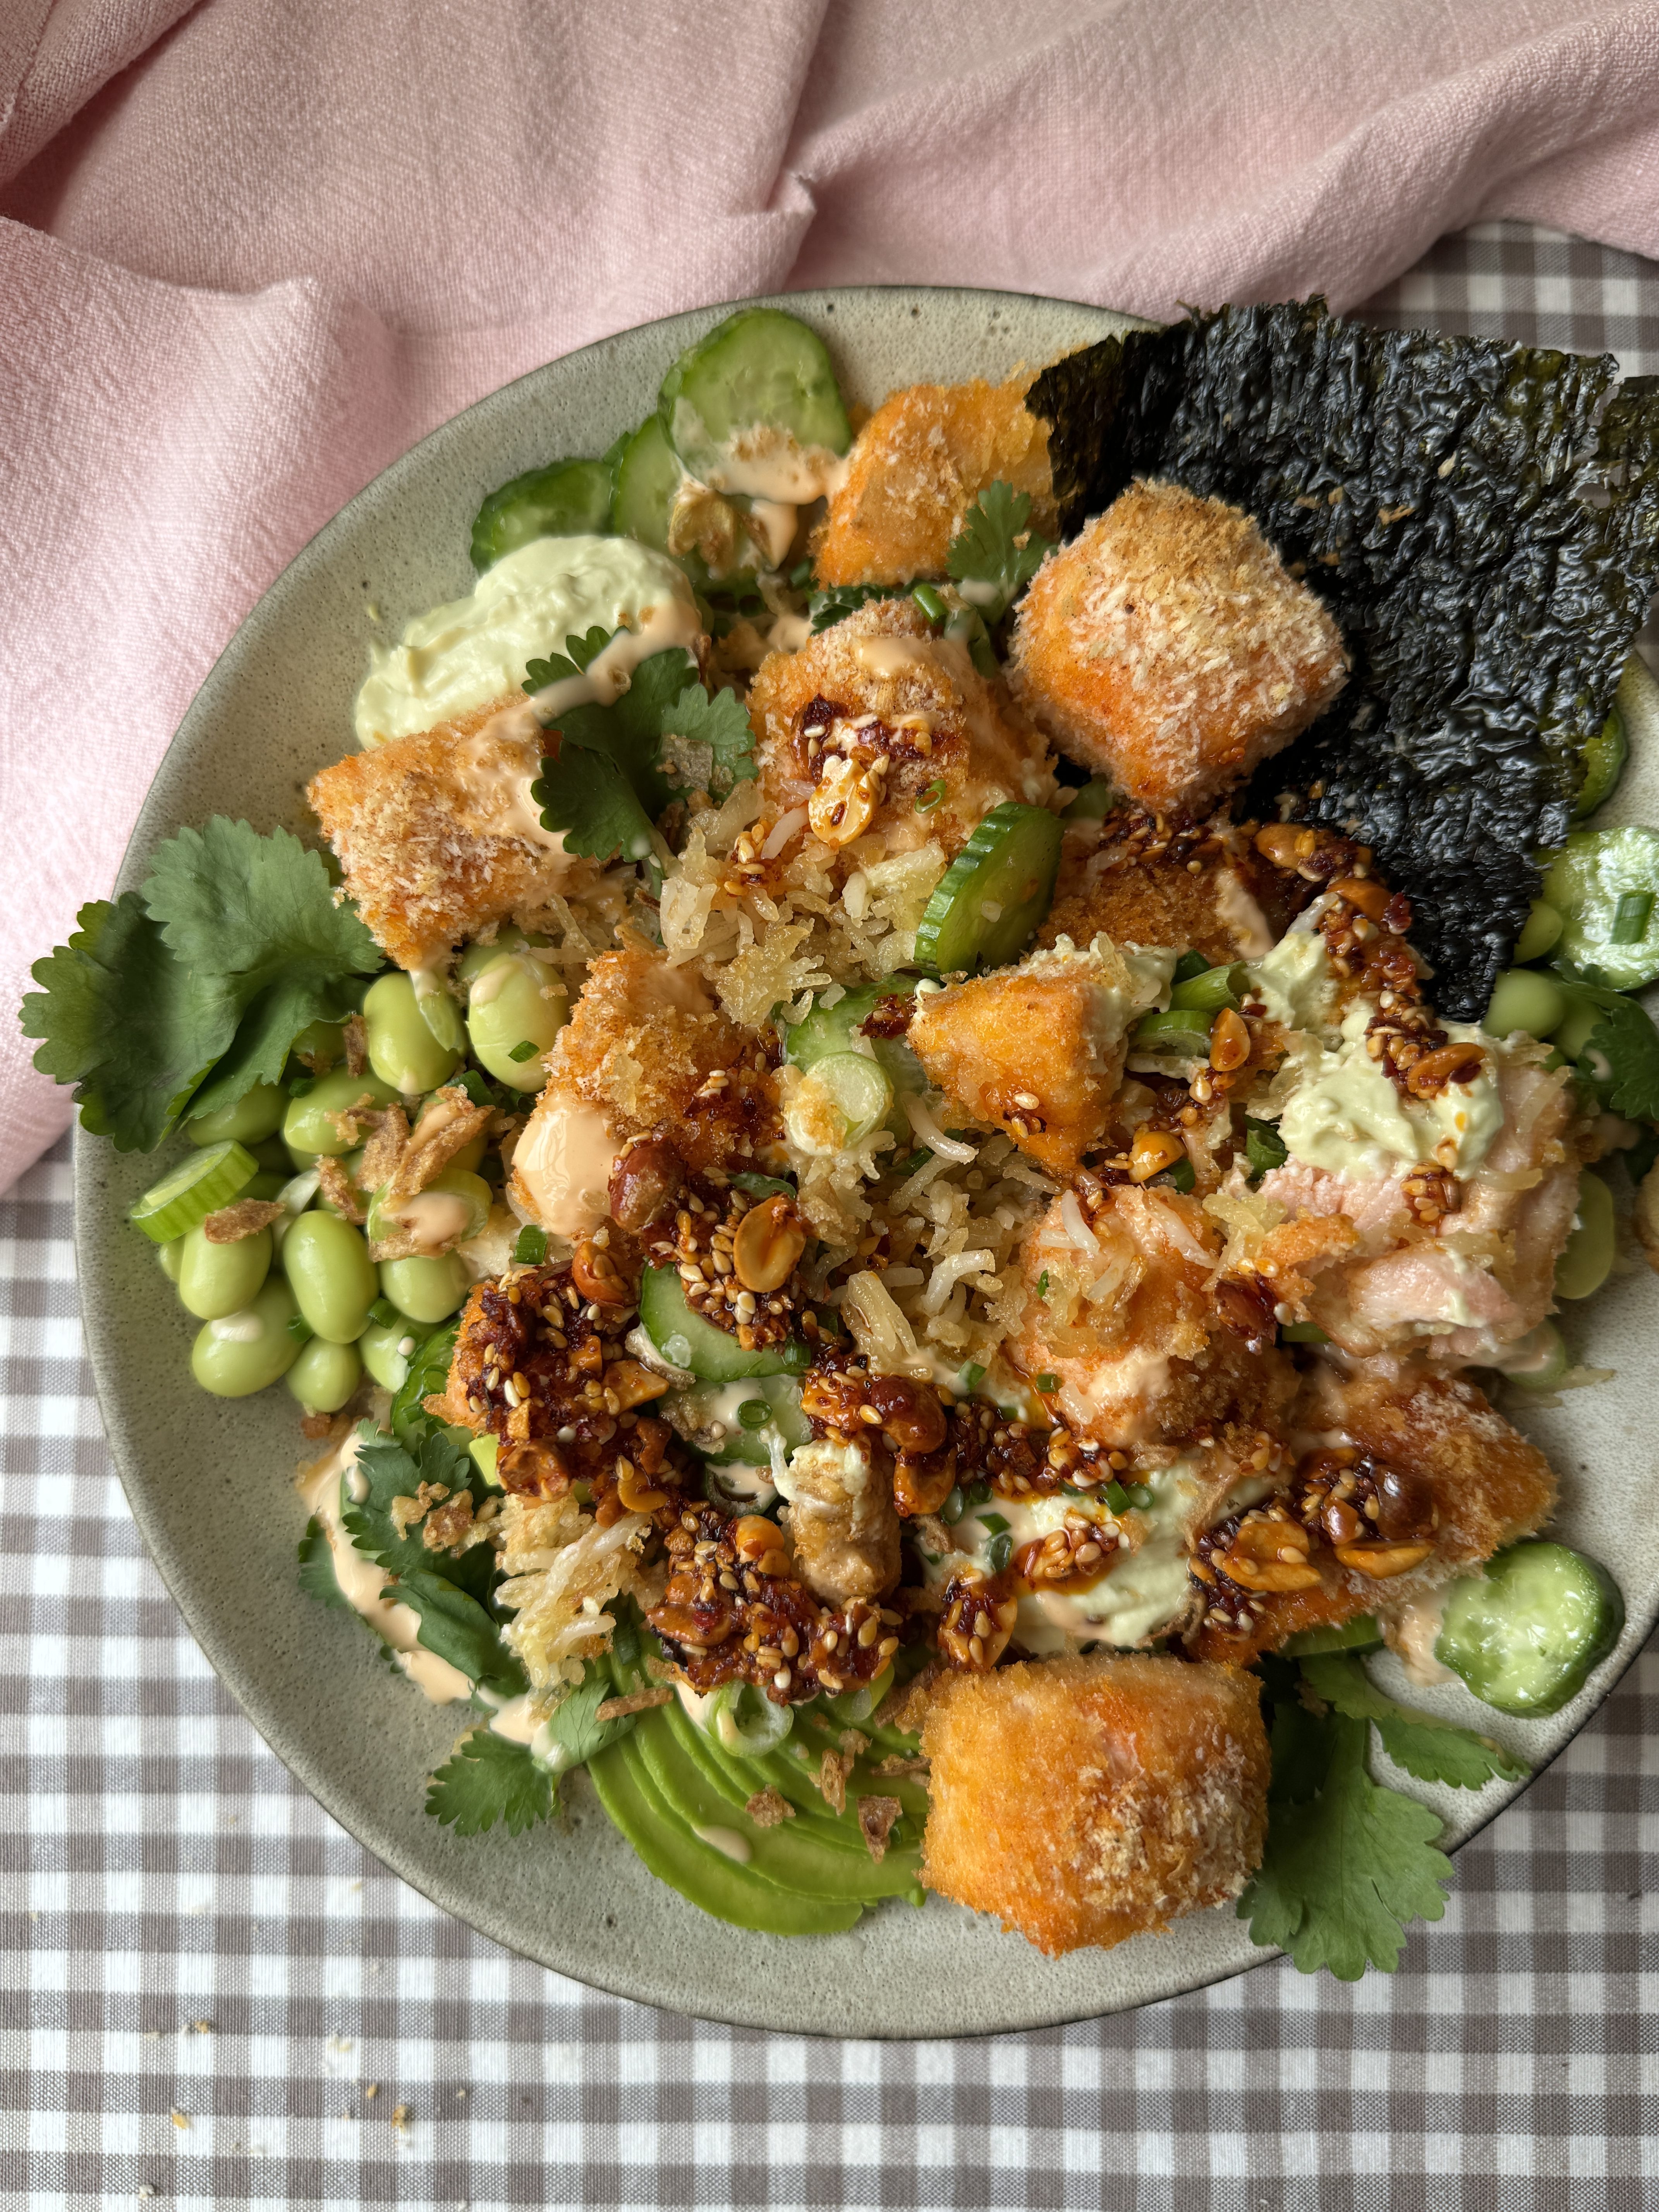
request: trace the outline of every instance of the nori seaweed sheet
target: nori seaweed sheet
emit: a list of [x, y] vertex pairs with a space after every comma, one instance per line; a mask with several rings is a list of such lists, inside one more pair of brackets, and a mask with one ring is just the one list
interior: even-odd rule
[[1618, 382], [1615, 361], [1427, 332], [1378, 332], [1314, 301], [1199, 315], [1161, 331], [1109, 339], [1060, 362], [1038, 378], [1027, 404], [1047, 421], [1062, 523], [1071, 533], [1138, 476], [1165, 477], [1245, 508], [1291, 567], [1322, 595], [1342, 629], [1354, 665], [1344, 694], [1291, 750], [1264, 765], [1245, 802], [1271, 818], [1289, 790], [1298, 817], [1346, 829], [1375, 848], [1380, 868], [1413, 902], [1413, 938], [1433, 966], [1441, 1012], [1478, 1020], [1539, 887], [1534, 854], [1563, 842], [1581, 775], [1580, 749], [1605, 718], [1659, 572], [1659, 379]]

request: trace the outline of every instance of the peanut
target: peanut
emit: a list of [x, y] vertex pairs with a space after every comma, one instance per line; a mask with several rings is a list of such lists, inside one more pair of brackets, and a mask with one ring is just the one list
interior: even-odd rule
[[1346, 877], [1334, 882], [1330, 889], [1372, 921], [1380, 923], [1392, 896], [1387, 885], [1371, 878]]
[[1249, 1056], [1251, 1046], [1249, 1030], [1240, 1014], [1233, 1009], [1224, 1007], [1217, 1013], [1212, 1027], [1209, 1066], [1217, 1072], [1230, 1072], [1243, 1066]]
[[787, 1199], [778, 1194], [753, 1207], [744, 1216], [734, 1236], [732, 1250], [733, 1269], [743, 1287], [757, 1294], [775, 1291], [788, 1279], [805, 1248], [805, 1235]]
[[1430, 1556], [1433, 1546], [1425, 1542], [1413, 1543], [1346, 1544], [1335, 1547], [1335, 1558], [1346, 1568], [1375, 1580], [1388, 1579], [1410, 1571]]
[[808, 819], [814, 835], [823, 843], [836, 848], [850, 843], [866, 830], [877, 811], [878, 779], [872, 770], [861, 769], [854, 760], [842, 755], [827, 756], [823, 775], [808, 804]]
[[1172, 1133], [1143, 1127], [1136, 1132], [1132, 1144], [1129, 1171], [1132, 1181], [1140, 1184], [1171, 1167], [1184, 1156], [1185, 1148], [1180, 1139]]

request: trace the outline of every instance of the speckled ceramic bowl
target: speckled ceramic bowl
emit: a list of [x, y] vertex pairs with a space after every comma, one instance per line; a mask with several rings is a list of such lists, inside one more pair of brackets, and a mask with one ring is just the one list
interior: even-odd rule
[[[301, 1596], [294, 1562], [303, 1515], [292, 1482], [301, 1449], [294, 1401], [281, 1389], [240, 1404], [207, 1398], [187, 1373], [191, 1322], [125, 1215], [157, 1164], [76, 1139], [78, 1255], [87, 1334], [108, 1434], [137, 1520], [193, 1632], [257, 1728], [319, 1801], [370, 1850], [430, 1899], [506, 1946], [606, 1990], [707, 2017], [792, 2032], [884, 2037], [981, 2034], [1089, 2017], [1168, 1996], [1234, 1972], [1263, 1956], [1229, 1910], [1187, 1919], [1169, 1934], [1050, 1962], [991, 1922], [932, 1898], [922, 1911], [890, 1903], [845, 1936], [792, 1941], [738, 1932], [705, 1917], [647, 1873], [580, 1778], [568, 1789], [568, 1816], [524, 1836], [458, 1840], [422, 1813], [422, 1779], [458, 1734], [459, 1713], [428, 1705], [385, 1666], [357, 1623]], [[217, 812], [302, 827], [306, 780], [351, 747], [351, 705], [372, 638], [392, 639], [410, 616], [471, 589], [468, 530], [483, 494], [512, 475], [562, 453], [601, 451], [653, 405], [661, 375], [679, 350], [727, 311], [714, 307], [608, 339], [530, 374], [444, 426], [369, 486], [309, 544], [250, 613], [192, 704], [152, 787], [122, 871], [121, 888], [137, 887], [158, 842]], [[1620, 1370], [1616, 1382], [1525, 1419], [1563, 1477], [1562, 1531], [1623, 1574], [1630, 1620], [1618, 1651], [1572, 1705], [1546, 1723], [1507, 1723], [1449, 1688], [1419, 1701], [1486, 1728], [1540, 1765], [1580, 1728], [1646, 1636], [1659, 1607], [1659, 1498], [1649, 1362], [1659, 1323], [1659, 1278], [1638, 1266], [1566, 1326], [1579, 1356]], [[781, 302], [822, 331], [851, 397], [870, 404], [908, 381], [1002, 376], [1127, 326], [1127, 319], [1085, 307], [1005, 294], [874, 288], [793, 295]], [[1659, 821], [1659, 714], [1648, 713], [1618, 805], [1623, 815]], [[1496, 1784], [1477, 1796], [1407, 1784], [1442, 1811], [1455, 1841], [1474, 1832], [1515, 1793]]]

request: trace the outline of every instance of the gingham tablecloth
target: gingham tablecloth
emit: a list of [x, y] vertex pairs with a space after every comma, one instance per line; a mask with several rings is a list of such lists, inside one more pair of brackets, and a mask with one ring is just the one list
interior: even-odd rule
[[[1333, 2208], [1524, 2212], [1659, 2205], [1659, 1652], [1646, 1653], [1597, 1719], [1522, 1800], [1462, 1852], [1446, 1918], [1413, 1935], [1399, 1973], [1345, 1987], [1274, 1960], [1216, 1988], [1127, 2015], [1054, 2032], [951, 2044], [823, 2043], [710, 2027], [606, 1998], [508, 1955], [432, 1907], [372, 1861], [313, 1803], [248, 1725], [189, 1637], [137, 1538], [104, 1445], [76, 1314], [66, 1142], [0, 1201], [0, 1911], [6, 2046], [0, 2118], [0, 2197], [8, 2207], [320, 2205], [672, 2207], [1098, 2207], [1156, 2212]], [[1490, 225], [1446, 241], [1371, 307], [1375, 317], [1619, 354], [1629, 373], [1659, 371], [1659, 266], [1514, 225]]]

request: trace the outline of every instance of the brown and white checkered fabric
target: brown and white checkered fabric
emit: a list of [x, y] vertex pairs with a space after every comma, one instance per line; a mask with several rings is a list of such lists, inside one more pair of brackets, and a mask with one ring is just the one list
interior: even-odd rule
[[[0, 1929], [6, 2069], [0, 2094], [0, 2201], [32, 2210], [115, 2205], [501, 2207], [1123, 2208], [1123, 2212], [1583, 2212], [1659, 2203], [1659, 1654], [1644, 1656], [1599, 1717], [1519, 1803], [1463, 1852], [1445, 1920], [1413, 1936], [1399, 1973], [1345, 1987], [1274, 1961], [1217, 1988], [1096, 2025], [952, 2045], [828, 2044], [708, 2027], [599, 1996], [494, 1948], [385, 1874], [309, 1800], [245, 1722], [187, 1634], [138, 1540], [106, 1452], [80, 1339], [65, 1144], [0, 1201]], [[1618, 352], [1631, 372], [1659, 370], [1659, 270], [1626, 256], [1503, 224], [1447, 240], [1370, 307], [1375, 317]]]

